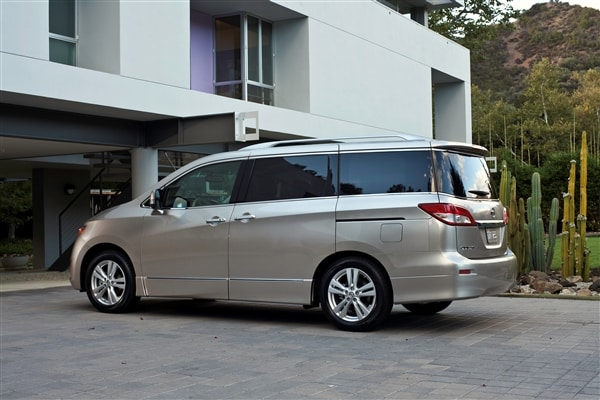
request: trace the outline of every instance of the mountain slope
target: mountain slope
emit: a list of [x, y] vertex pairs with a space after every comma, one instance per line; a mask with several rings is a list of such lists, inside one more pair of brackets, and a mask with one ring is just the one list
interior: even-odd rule
[[483, 89], [491, 89], [495, 94], [508, 100], [513, 100], [523, 88], [523, 79], [533, 64], [545, 57], [550, 59], [551, 63], [566, 69], [564, 74], [574, 71], [582, 71], [592, 68], [600, 68], [600, 10], [563, 3], [545, 3], [535, 5], [529, 10], [525, 12], [510, 27], [497, 27], [495, 36], [491, 39], [480, 42], [480, 46], [472, 48], [472, 82]]

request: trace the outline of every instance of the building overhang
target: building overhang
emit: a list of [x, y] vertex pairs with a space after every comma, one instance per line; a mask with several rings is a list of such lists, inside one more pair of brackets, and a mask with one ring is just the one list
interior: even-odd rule
[[405, 14], [410, 13], [412, 9], [422, 8], [430, 11], [447, 8], [460, 7], [464, 7], [464, 0], [376, 0], [386, 5], [400, 13]]

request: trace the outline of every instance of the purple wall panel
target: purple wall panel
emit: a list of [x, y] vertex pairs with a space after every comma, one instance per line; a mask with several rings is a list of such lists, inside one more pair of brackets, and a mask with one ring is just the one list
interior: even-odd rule
[[190, 31], [190, 45], [191, 77], [190, 88], [194, 90], [210, 93], [214, 93], [213, 84], [213, 31], [212, 27], [213, 21], [211, 16], [192, 10], [191, 12]]

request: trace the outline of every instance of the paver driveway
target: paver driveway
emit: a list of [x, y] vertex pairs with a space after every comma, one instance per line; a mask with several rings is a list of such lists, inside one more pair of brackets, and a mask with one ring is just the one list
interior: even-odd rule
[[495, 297], [455, 302], [445, 312], [429, 317], [415, 316], [397, 306], [381, 330], [365, 333], [351, 333], [334, 330], [318, 309], [304, 310], [298, 307], [216, 303], [204, 304], [178, 299], [143, 299], [135, 312], [121, 315], [102, 314], [93, 310], [85, 295], [67, 287], [1, 293], [0, 399], [27, 398], [94, 398], [310, 399], [388, 398], [397, 399], [532, 399], [598, 399], [600, 395], [599, 326], [600, 302], [588, 301]]

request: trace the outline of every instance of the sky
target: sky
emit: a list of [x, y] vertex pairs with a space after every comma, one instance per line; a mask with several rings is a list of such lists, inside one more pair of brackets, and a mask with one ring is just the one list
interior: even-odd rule
[[[513, 0], [510, 4], [516, 9], [526, 10], [530, 9], [532, 5], [539, 3], [546, 3], [550, 0]], [[561, 2], [569, 3], [571, 5], [577, 5], [594, 8], [600, 10], [600, 0], [561, 0]]]

